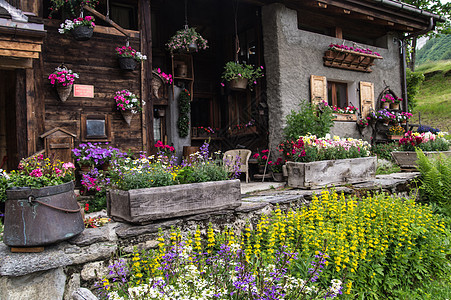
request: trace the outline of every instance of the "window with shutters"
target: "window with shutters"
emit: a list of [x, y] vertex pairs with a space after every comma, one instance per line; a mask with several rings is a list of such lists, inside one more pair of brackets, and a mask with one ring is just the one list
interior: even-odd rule
[[348, 84], [346, 83], [330, 81], [327, 81], [328, 99], [328, 103], [330, 106], [334, 106], [340, 108], [344, 108], [348, 106]]

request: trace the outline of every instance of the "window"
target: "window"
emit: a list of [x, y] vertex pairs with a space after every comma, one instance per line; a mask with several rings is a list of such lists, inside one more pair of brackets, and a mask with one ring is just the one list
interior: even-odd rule
[[81, 140], [85, 142], [87, 141], [96, 142], [103, 142], [110, 141], [111, 137], [111, 115], [91, 115], [81, 114]]
[[329, 81], [327, 82], [328, 96], [328, 101], [329, 105], [332, 105], [340, 108], [344, 108], [349, 105], [348, 104], [348, 85], [345, 83]]

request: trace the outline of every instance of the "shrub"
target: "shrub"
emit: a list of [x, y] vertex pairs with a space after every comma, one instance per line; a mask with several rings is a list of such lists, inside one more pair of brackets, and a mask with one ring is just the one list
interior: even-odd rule
[[430, 203], [437, 204], [440, 211], [451, 217], [451, 157], [446, 157], [443, 155], [437, 158], [427, 158], [421, 149], [417, 149], [416, 152], [418, 159], [417, 163], [418, 165], [418, 169], [421, 174], [421, 183], [420, 190], [423, 199]]
[[300, 110], [297, 112], [293, 110], [291, 112], [286, 118], [287, 125], [284, 129], [285, 139], [297, 140], [299, 137], [310, 133], [319, 137], [323, 137], [330, 132], [330, 128], [334, 125], [332, 110], [326, 108], [322, 113], [318, 113], [309, 102], [304, 101], [304, 102], [300, 104]]
[[407, 88], [407, 94], [409, 110], [413, 110], [415, 108], [416, 104], [416, 100], [415, 98], [419, 91], [421, 84], [424, 80], [425, 78], [422, 72], [413, 72], [409, 69], [407, 68], [406, 72]]
[[388, 160], [393, 161], [393, 159], [390, 153], [394, 151], [396, 151], [397, 147], [396, 143], [378, 143], [380, 144], [375, 144], [371, 147], [371, 151], [372, 155], [376, 155], [379, 159], [384, 159]]

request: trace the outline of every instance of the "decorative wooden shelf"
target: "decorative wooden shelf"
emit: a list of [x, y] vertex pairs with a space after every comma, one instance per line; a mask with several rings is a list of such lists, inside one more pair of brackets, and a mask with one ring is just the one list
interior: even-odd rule
[[331, 50], [327, 50], [323, 58], [325, 66], [344, 69], [356, 71], [367, 72], [372, 72], [371, 67], [374, 63], [374, 59], [383, 59], [383, 57], [371, 54], [366, 54], [349, 50], [334, 48]]
[[347, 114], [333, 113], [334, 117], [335, 115], [334, 121], [349, 121], [349, 122], [353, 121], [353, 122], [357, 121], [357, 115], [355, 114]]

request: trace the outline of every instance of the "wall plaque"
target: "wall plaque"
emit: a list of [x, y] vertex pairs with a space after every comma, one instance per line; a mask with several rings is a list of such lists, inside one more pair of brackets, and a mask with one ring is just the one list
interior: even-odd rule
[[74, 89], [73, 96], [76, 97], [90, 98], [94, 98], [94, 86], [92, 85], [88, 85], [74, 84]]

